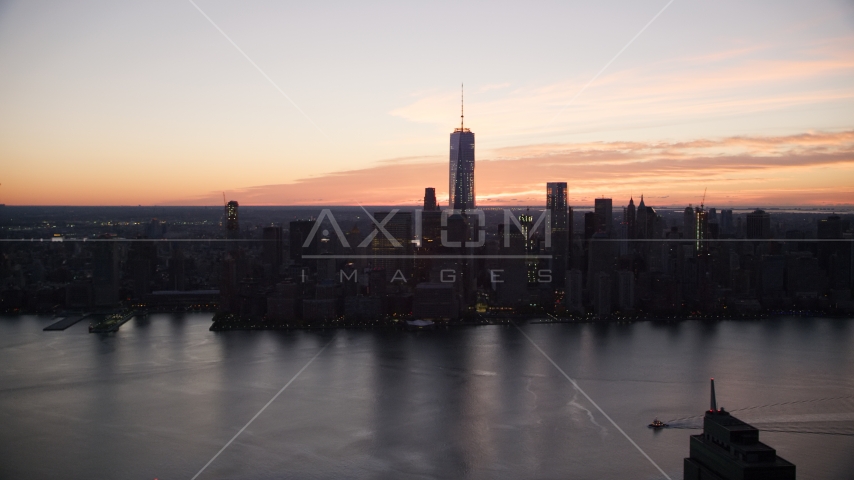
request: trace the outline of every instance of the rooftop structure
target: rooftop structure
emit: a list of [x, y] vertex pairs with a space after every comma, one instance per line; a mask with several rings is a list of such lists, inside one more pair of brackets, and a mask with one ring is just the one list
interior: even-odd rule
[[690, 456], [684, 459], [684, 480], [714, 479], [718, 480], [795, 480], [795, 465], [777, 456], [776, 450], [759, 441], [759, 430], [752, 426], [734, 417], [722, 408], [718, 409], [716, 399], [713, 378], [711, 384], [711, 407], [704, 415], [703, 434], [690, 436]]

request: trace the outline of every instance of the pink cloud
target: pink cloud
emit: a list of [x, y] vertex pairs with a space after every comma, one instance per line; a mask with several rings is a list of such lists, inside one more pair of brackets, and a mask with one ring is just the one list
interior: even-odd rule
[[[734, 137], [719, 139], [701, 139], [685, 142], [600, 142], [519, 146], [495, 150], [476, 164], [476, 191], [481, 204], [541, 204], [544, 200], [544, 184], [550, 181], [565, 181], [569, 184], [571, 201], [581, 202], [600, 195], [619, 197], [632, 192], [667, 198], [669, 204], [690, 203], [707, 186], [712, 198], [730, 204], [757, 203], [781, 205], [835, 203], [854, 203], [854, 131], [809, 133], [771, 137]], [[412, 205], [419, 203], [425, 187], [435, 187], [441, 204], [447, 203], [447, 162], [415, 162], [401, 159], [395, 162], [381, 162], [375, 166], [304, 179], [288, 184], [254, 186], [227, 192], [230, 197], [251, 205], [322, 205], [389, 204]], [[221, 199], [220, 191], [207, 195], [168, 203], [177, 204], [217, 204]]]

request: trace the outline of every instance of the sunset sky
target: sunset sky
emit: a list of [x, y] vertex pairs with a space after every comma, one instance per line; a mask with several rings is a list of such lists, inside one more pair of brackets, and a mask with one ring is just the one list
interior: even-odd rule
[[447, 204], [448, 136], [459, 123], [460, 82], [465, 82], [465, 122], [477, 138], [476, 191], [479, 205], [544, 205], [546, 181], [567, 181], [572, 205], [590, 205], [596, 196], [612, 197], [618, 206], [643, 193], [649, 205], [697, 204], [707, 187], [707, 206], [854, 205], [854, 3], [849, 0], [692, 2], [684, 0], [573, 2], [311, 2], [196, 0], [152, 0], [143, 2], [6, 0], [0, 4], [0, 203], [12, 205], [217, 205], [223, 193], [244, 205], [417, 204], [425, 187], [436, 187], [440, 203]]

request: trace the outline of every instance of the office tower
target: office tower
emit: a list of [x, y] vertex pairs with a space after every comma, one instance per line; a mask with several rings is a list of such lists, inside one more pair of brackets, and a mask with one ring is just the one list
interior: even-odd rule
[[549, 182], [547, 186], [547, 196], [546, 207], [550, 212], [551, 230], [552, 271], [554, 283], [560, 286], [564, 285], [567, 264], [569, 241], [567, 195], [567, 182]]
[[304, 244], [316, 222], [309, 220], [298, 220], [289, 223], [289, 247], [290, 259], [295, 263], [301, 265], [305, 264], [302, 259], [303, 255], [317, 255], [319, 242], [316, 234], [307, 247]]
[[129, 245], [126, 265], [128, 270], [129, 276], [132, 280], [134, 298], [140, 300], [146, 295], [151, 292], [151, 281], [156, 276], [158, 260], [157, 248], [154, 242], [148, 242], [137, 240]]
[[93, 244], [93, 251], [92, 264], [93, 268], [92, 281], [95, 305], [103, 306], [115, 304], [119, 302], [119, 286], [120, 278], [118, 249], [116, 242], [110, 239], [110, 237], [105, 235], [99, 238], [98, 242]]
[[629, 270], [620, 270], [617, 274], [617, 302], [619, 310], [624, 313], [633, 310], [635, 301], [635, 282], [634, 273]]
[[278, 226], [271, 226], [263, 228], [262, 235], [262, 259], [266, 268], [269, 268], [273, 276], [277, 275], [283, 263], [283, 235], [282, 228]]
[[613, 221], [612, 206], [612, 199], [608, 198], [600, 198], [595, 199], [594, 210], [596, 217], [596, 225], [597, 233], [600, 232], [606, 233], [609, 238], [612, 238], [613, 229], [612, 225]]
[[695, 239], [695, 220], [694, 222], [695, 215], [694, 208], [689, 204], [685, 209], [683, 213], [683, 238], [690, 239]]
[[[397, 212], [388, 221], [384, 227], [399, 245], [396, 246], [383, 232], [378, 232], [371, 242], [371, 246], [374, 257], [372, 262], [374, 267], [385, 270], [385, 281], [392, 281], [402, 283], [401, 276], [407, 281], [411, 278], [412, 266], [412, 258], [399, 258], [403, 256], [408, 257], [412, 255], [412, 214], [408, 212]], [[376, 212], [373, 217], [381, 224], [392, 212]]]
[[719, 223], [718, 221], [717, 212], [716, 208], [713, 207], [708, 209], [707, 214], [708, 212], [708, 222], [711, 223]]
[[235, 239], [239, 238], [238, 204], [238, 201], [229, 201], [225, 207], [226, 225], [226, 238], [231, 239]]
[[752, 426], [734, 417], [722, 408], [717, 408], [713, 378], [711, 384], [711, 407], [704, 414], [703, 433], [690, 436], [690, 456], [684, 459], [684, 480], [718, 479], [725, 480], [732, 479], [793, 480], [797, 477], [795, 465], [777, 456], [776, 450], [759, 441], [759, 430]]
[[642, 239], [649, 238], [649, 230], [648, 226], [649, 222], [649, 215], [648, 208], [645, 206], [643, 194], [637, 209], [635, 233], [636, 233], [636, 238]]
[[694, 232], [693, 237], [695, 240], [695, 247], [697, 252], [707, 251], [707, 245], [705, 241], [708, 236], [708, 219], [707, 212], [700, 207], [696, 207], [695, 210], [693, 220], [693, 226]]
[[721, 233], [732, 234], [734, 229], [733, 217], [732, 213], [732, 209], [725, 209], [721, 211]]
[[571, 313], [584, 313], [582, 293], [583, 289], [582, 272], [576, 268], [568, 271], [566, 276], [565, 299], [565, 303], [567, 310]]
[[601, 318], [608, 316], [611, 312], [611, 276], [607, 273], [601, 271], [591, 275], [591, 285], [590, 289], [591, 297], [591, 302], [593, 306], [594, 313]]
[[150, 222], [146, 227], [146, 236], [151, 239], [157, 239], [163, 237], [163, 225], [158, 219], [154, 218]]
[[[534, 223], [533, 216], [528, 213], [518, 216], [519, 223], [521, 227], [521, 234], [524, 244], [524, 253], [527, 255], [533, 255], [538, 245], [538, 237], [531, 231]], [[537, 261], [533, 259], [526, 260], [527, 279], [529, 284], [537, 283]]]
[[220, 302], [219, 307], [220, 311], [230, 313], [239, 313], [239, 303], [238, 280], [239, 276], [238, 271], [238, 263], [235, 257], [236, 252], [226, 253], [221, 263], [222, 269], [222, 273], [220, 283]]
[[618, 251], [618, 255], [623, 256], [628, 255], [629, 250], [628, 233], [628, 225], [626, 222], [622, 222], [617, 225], [615, 235], [619, 246]]
[[[527, 238], [517, 229], [509, 224], [498, 224], [498, 238], [503, 239], [499, 243], [499, 251], [502, 255], [500, 262], [501, 267], [500, 281], [493, 284], [496, 294], [498, 304], [504, 307], [516, 307], [528, 303], [528, 293], [527, 264], [524, 258], [520, 258], [526, 253]], [[509, 238], [509, 246], [505, 246], [504, 239], [506, 234]]]
[[171, 254], [168, 260], [169, 284], [168, 290], [182, 291], [186, 289], [186, 261], [183, 249], [177, 242], [172, 242], [170, 246], [171, 250]]
[[631, 239], [636, 237], [636, 208], [632, 196], [628, 205], [625, 211], [624, 217], [624, 221], [627, 225], [627, 237]]
[[617, 251], [618, 245], [610, 240], [604, 232], [600, 232], [593, 235], [589, 241], [588, 252], [587, 282], [589, 291], [595, 288], [593, 283], [597, 273], [604, 272], [610, 274], [615, 268]]
[[438, 211], [439, 209], [435, 193], [435, 188], [431, 187], [427, 187], [425, 190], [423, 209], [425, 211]]
[[820, 220], [817, 225], [817, 239], [842, 239], [844, 231], [848, 230], [849, 222], [843, 222], [840, 216], [836, 215], [832, 215], [825, 219]]
[[596, 227], [596, 214], [593, 212], [586, 212], [584, 215], [584, 239], [589, 240], [597, 232]]
[[763, 210], [757, 209], [754, 212], [747, 214], [746, 223], [746, 237], [749, 239], [767, 239], [771, 238], [771, 228], [770, 215]]
[[475, 185], [474, 180], [475, 158], [475, 138], [474, 133], [464, 127], [464, 116], [461, 110], [461, 127], [455, 130], [450, 136], [450, 158], [449, 181], [449, 207], [458, 210], [475, 210]]

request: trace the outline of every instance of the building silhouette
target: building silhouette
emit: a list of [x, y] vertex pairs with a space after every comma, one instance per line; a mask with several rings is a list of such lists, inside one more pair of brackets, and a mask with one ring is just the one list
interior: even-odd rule
[[594, 202], [594, 210], [596, 222], [596, 233], [601, 232], [605, 233], [609, 238], [613, 238], [613, 222], [612, 199], [608, 198], [597, 198]]
[[101, 235], [97, 243], [93, 244], [92, 259], [93, 272], [92, 277], [92, 286], [94, 294], [94, 303], [98, 306], [112, 305], [119, 303], [120, 262], [117, 242], [108, 235]]
[[390, 239], [383, 232], [378, 232], [371, 242], [371, 247], [373, 255], [373, 267], [385, 270], [385, 282], [399, 282], [406, 283], [412, 277], [413, 260], [411, 256], [413, 251], [412, 234], [412, 214], [408, 212], [375, 212], [374, 217], [380, 224], [391, 215], [384, 227], [394, 240]]
[[304, 246], [306, 239], [308, 239], [315, 222], [310, 220], [298, 220], [289, 222], [289, 255], [292, 262], [299, 265], [305, 265], [302, 259], [303, 255], [316, 255], [319, 253], [318, 248], [318, 242], [317, 238], [312, 238], [308, 246]]
[[546, 207], [550, 214], [551, 228], [551, 246], [553, 282], [560, 286], [564, 285], [567, 265], [569, 242], [569, 228], [567, 198], [567, 182], [548, 182], [547, 187]]
[[771, 229], [770, 214], [762, 210], [758, 209], [753, 212], [746, 215], [746, 237], [749, 239], [767, 239], [771, 238]]
[[268, 227], [264, 227], [262, 231], [262, 260], [272, 277], [277, 275], [283, 264], [283, 255], [284, 251], [283, 244], [283, 234], [281, 226], [272, 226]]
[[777, 456], [776, 450], [759, 441], [759, 430], [752, 426], [734, 417], [722, 408], [717, 409], [714, 385], [714, 379], [711, 379], [711, 407], [704, 415], [703, 434], [690, 436], [690, 456], [684, 459], [684, 480], [714, 479], [718, 480], [795, 480], [795, 465]]
[[449, 195], [449, 206], [456, 210], [475, 210], [475, 187], [474, 180], [475, 158], [475, 137], [473, 132], [464, 127], [464, 116], [461, 110], [461, 126], [450, 135]]
[[431, 187], [426, 187], [425, 192], [423, 206], [423, 211], [438, 211], [439, 209], [435, 193], [435, 188]]
[[624, 217], [624, 222], [627, 226], [627, 238], [631, 239], [636, 238], [636, 207], [633, 200], [632, 196], [628, 205], [625, 210]]
[[226, 204], [225, 213], [226, 220], [225, 224], [226, 230], [226, 238], [231, 239], [235, 239], [239, 238], [239, 225], [238, 208], [239, 206], [237, 201], [230, 201]]

